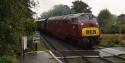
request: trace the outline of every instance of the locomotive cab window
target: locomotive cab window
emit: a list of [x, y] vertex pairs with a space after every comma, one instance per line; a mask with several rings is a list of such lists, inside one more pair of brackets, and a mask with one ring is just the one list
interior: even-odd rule
[[80, 21], [84, 21], [89, 20], [88, 15], [81, 15], [79, 18]]
[[84, 14], [80, 16], [79, 17], [79, 21], [96, 21], [96, 17], [91, 14]]
[[89, 15], [89, 20], [93, 21], [97, 21], [95, 16], [91, 15]]
[[72, 18], [72, 24], [77, 24], [78, 19], [76, 18]]

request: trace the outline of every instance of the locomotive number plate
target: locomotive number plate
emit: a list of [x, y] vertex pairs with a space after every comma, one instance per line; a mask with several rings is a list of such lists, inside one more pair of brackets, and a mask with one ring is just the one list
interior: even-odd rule
[[96, 34], [96, 30], [86, 30], [86, 34]]
[[83, 28], [82, 31], [82, 36], [99, 36], [100, 35], [99, 28], [97, 27], [86, 27], [88, 28]]

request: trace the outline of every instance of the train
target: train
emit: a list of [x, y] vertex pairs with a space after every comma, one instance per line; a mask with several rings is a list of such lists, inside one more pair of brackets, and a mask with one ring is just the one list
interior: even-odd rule
[[37, 23], [37, 29], [40, 31], [48, 32], [47, 33], [57, 37], [61, 39], [67, 40], [69, 43], [74, 44], [81, 47], [85, 48], [87, 47], [91, 47], [98, 46], [100, 42], [100, 28], [97, 20], [95, 16], [91, 13], [78, 13], [76, 14], [72, 14], [61, 16], [56, 16], [43, 19], [38, 20]]

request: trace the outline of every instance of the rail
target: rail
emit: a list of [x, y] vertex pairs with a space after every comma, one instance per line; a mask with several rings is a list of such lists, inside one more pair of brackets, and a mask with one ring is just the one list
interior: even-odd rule
[[[80, 57], [84, 60], [82, 61], [86, 61], [88, 63], [94, 63], [88, 59], [89, 57], [79, 54], [81, 53], [76, 53], [79, 55], [77, 56], [70, 57], [72, 56], [69, 57], [67, 56], [63, 53], [61, 52], [63, 51], [61, 51], [53, 45], [51, 43], [45, 36], [46, 35], [43, 36], [44, 42], [47, 47], [48, 48], [53, 51], [58, 51], [62, 57], [56, 57], [57, 60], [61, 63], [63, 63], [58, 59], [63, 59], [65, 63], [70, 63], [68, 60], [68, 58], [76, 58]], [[100, 49], [100, 51], [107, 53], [113, 56], [113, 57], [121, 59], [121, 60], [125, 61], [125, 58], [118, 56], [114, 54], [110, 53], [106, 51], [101, 50], [102, 46], [101, 48], [99, 47], [94, 48], [96, 49]], [[108, 59], [106, 59], [106, 58], [99, 55], [98, 58], [101, 60], [105, 61], [109, 63], [114, 63], [114, 62]], [[67, 46], [66, 47], [67, 49], [73, 52], [74, 50], [75, 52], [75, 50]], [[64, 43], [63, 46], [65, 47]]]
[[[46, 46], [48, 46], [46, 47], [50, 49], [50, 50], [59, 52], [63, 57], [65, 63], [69, 63], [67, 59], [65, 58], [66, 56], [59, 50], [53, 46], [45, 36], [43, 36], [43, 39], [46, 39], [44, 41]], [[63, 62], [58, 61], [61, 63]]]

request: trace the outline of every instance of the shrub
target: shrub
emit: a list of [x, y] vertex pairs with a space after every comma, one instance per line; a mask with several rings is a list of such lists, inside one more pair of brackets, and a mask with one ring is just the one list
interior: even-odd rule
[[120, 43], [116, 35], [115, 37], [113, 37], [110, 39], [101, 43], [101, 46], [108, 47], [113, 47], [120, 46]]

